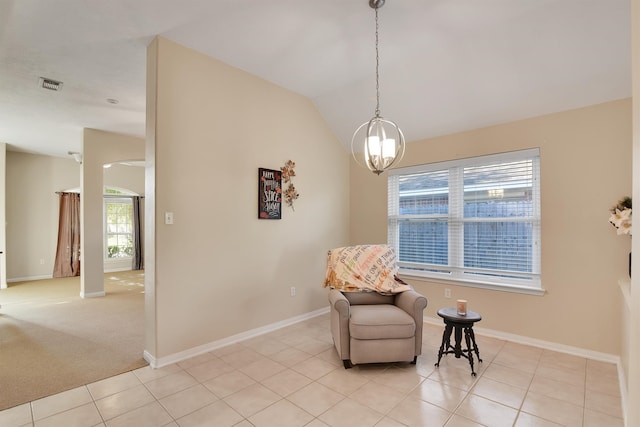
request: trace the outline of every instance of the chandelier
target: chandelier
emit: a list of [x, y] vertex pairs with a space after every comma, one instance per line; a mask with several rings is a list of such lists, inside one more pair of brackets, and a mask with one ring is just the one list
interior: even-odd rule
[[384, 5], [385, 0], [369, 0], [369, 6], [375, 10], [375, 41], [376, 63], [376, 107], [374, 117], [357, 128], [353, 135], [351, 145], [352, 155], [358, 164], [363, 164], [374, 173], [378, 175], [402, 159], [405, 149], [405, 141], [403, 133], [396, 123], [380, 116], [379, 64], [379, 50], [378, 46], [379, 38], [378, 9]]

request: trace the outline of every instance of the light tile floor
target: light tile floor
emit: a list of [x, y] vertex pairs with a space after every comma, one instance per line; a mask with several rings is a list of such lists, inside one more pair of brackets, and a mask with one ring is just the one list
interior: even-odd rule
[[617, 370], [615, 365], [487, 337], [476, 334], [483, 363], [478, 365], [478, 376], [472, 378], [467, 360], [446, 355], [438, 368], [434, 367], [443, 330], [442, 326], [424, 324], [423, 352], [416, 365], [398, 364], [362, 365], [345, 371], [332, 345], [328, 315], [323, 315], [286, 328], [155, 370], [147, 367], [25, 404], [0, 412], [0, 425], [5, 427], [20, 426], [194, 426], [237, 427], [340, 426], [357, 427], [438, 426], [457, 427], [490, 426], [544, 427], [553, 426], [614, 427], [623, 425]]

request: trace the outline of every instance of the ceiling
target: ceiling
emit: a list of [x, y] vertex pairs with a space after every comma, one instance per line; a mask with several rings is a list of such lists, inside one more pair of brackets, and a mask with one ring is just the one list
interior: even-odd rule
[[[12, 150], [59, 156], [81, 149], [83, 127], [144, 136], [146, 47], [157, 34], [211, 56], [310, 98], [340, 141], [349, 147], [353, 130], [375, 113], [375, 35], [374, 12], [365, 0], [108, 0], [0, 0], [0, 140]], [[390, 0], [379, 10], [381, 115], [398, 123], [410, 141], [576, 108], [631, 96], [630, 0]], [[55, 92], [38, 87], [40, 76], [64, 82], [61, 91]]]

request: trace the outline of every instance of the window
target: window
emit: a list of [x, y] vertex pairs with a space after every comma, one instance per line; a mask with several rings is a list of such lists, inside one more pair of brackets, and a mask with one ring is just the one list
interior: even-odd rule
[[469, 285], [534, 293], [541, 293], [540, 268], [540, 220], [539, 149], [527, 150], [391, 170], [388, 177], [388, 240], [398, 253], [400, 273], [434, 279], [459, 281]]
[[105, 223], [105, 260], [127, 259], [131, 259], [134, 251], [133, 242], [133, 207], [131, 197], [125, 197], [121, 198], [110, 196], [105, 196], [104, 201]]

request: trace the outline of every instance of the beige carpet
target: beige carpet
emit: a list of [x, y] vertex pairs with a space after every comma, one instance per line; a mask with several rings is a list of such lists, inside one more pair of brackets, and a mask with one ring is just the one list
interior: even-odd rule
[[106, 297], [83, 299], [79, 297], [80, 283], [79, 277], [11, 283], [8, 289], [0, 290], [0, 393], [0, 410], [41, 398], [147, 365], [142, 357], [144, 348], [144, 271], [128, 271], [104, 274]]

